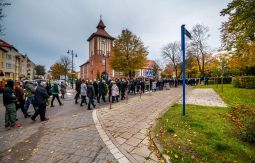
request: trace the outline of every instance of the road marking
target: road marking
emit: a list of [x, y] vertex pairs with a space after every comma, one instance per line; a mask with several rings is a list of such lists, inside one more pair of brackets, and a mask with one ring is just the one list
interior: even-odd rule
[[109, 138], [105, 131], [103, 129], [98, 119], [97, 114], [97, 110], [93, 110], [92, 115], [95, 125], [100, 136], [103, 141], [112, 154], [119, 163], [130, 163], [130, 162], [114, 144]]

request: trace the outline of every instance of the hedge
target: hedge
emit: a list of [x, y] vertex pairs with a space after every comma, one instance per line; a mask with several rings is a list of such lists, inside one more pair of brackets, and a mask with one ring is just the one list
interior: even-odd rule
[[[217, 78], [215, 77], [210, 77], [208, 82], [209, 86], [211, 84], [217, 84]], [[230, 77], [224, 77], [223, 80], [223, 84], [231, 84], [232, 80], [232, 78]], [[221, 77], [219, 77], [218, 80], [218, 84], [221, 84]]]
[[232, 85], [237, 88], [244, 88], [251, 89], [255, 89], [255, 76], [240, 76], [238, 77], [233, 77], [232, 80]]
[[232, 115], [231, 119], [234, 123], [237, 128], [237, 132], [241, 137], [243, 140], [248, 142], [252, 144], [255, 144], [255, 110], [254, 106], [248, 105], [241, 105], [237, 104], [231, 108], [231, 115]]

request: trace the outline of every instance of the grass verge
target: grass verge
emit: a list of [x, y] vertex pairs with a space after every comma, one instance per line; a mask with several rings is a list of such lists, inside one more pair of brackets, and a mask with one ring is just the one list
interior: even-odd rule
[[[231, 84], [224, 84], [223, 92], [221, 92], [221, 86], [214, 85], [204, 86], [195, 86], [195, 88], [213, 88], [223, 99], [227, 103], [229, 107], [227, 108], [187, 105], [187, 116], [181, 116], [181, 105], [173, 105], [159, 120], [154, 131], [158, 140], [159, 140], [164, 149], [164, 153], [170, 156], [172, 162], [255, 162], [255, 148], [254, 144], [246, 142], [239, 138], [245, 134], [238, 134], [244, 130], [241, 129], [248, 129], [242, 126], [237, 127], [236, 124], [242, 122], [242, 117], [247, 117], [247, 110], [246, 106], [250, 106], [249, 109], [255, 111], [255, 90], [251, 89], [233, 88]], [[244, 105], [245, 106], [243, 110], [237, 109], [232, 109], [240, 105]], [[250, 116], [249, 120], [255, 118]], [[251, 123], [255, 123], [253, 119]], [[249, 126], [253, 127], [249, 122]], [[247, 123], [247, 118], [244, 119]], [[242, 113], [244, 110], [246, 113]]]
[[235, 132], [232, 123], [227, 119], [228, 110], [227, 108], [209, 107], [198, 106], [192, 105], [187, 105], [187, 116], [181, 116], [181, 105], [175, 105], [160, 118], [158, 123], [155, 128], [156, 137], [160, 142], [164, 149], [164, 153], [170, 156], [172, 162], [236, 162], [255, 162], [255, 148], [251, 144], [243, 142], [235, 136]]

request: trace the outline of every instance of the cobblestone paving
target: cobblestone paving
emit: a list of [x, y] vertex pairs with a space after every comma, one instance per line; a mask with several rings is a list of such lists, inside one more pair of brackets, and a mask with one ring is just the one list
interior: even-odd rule
[[[189, 104], [199, 105], [206, 106], [214, 106], [223, 107], [227, 107], [226, 103], [224, 103], [224, 102], [220, 97], [213, 89], [209, 88], [207, 89], [194, 89], [191, 91], [187, 93], [186, 99], [186, 103]], [[178, 102], [178, 103], [182, 103], [182, 99], [181, 98]]]
[[28, 119], [24, 120], [23, 127], [21, 128], [17, 128], [7, 131], [1, 128], [0, 133], [0, 162], [6, 163], [19, 162], [50, 162], [65, 162], [69, 163], [73, 162], [88, 163], [94, 162], [99, 163], [116, 162], [116, 160], [110, 152], [109, 150], [101, 139], [95, 126], [92, 117], [92, 111], [87, 111], [85, 106], [83, 107], [74, 104], [72, 97], [64, 101], [64, 106], [60, 107], [56, 104], [55, 107], [47, 110], [47, 114], [50, 119], [48, 122], [41, 123], [39, 119], [34, 123]]
[[130, 99], [127, 104], [123, 102], [116, 103], [113, 105], [111, 110], [106, 107], [97, 111], [98, 116], [101, 123], [105, 131], [107, 131], [117, 143], [118, 147], [125, 150], [127, 153], [128, 157], [132, 157], [134, 159], [138, 162], [158, 162], [157, 156], [154, 151], [150, 148], [150, 144], [148, 136], [148, 130], [155, 121], [159, 114], [166, 109], [170, 105], [174, 104], [181, 96], [182, 92], [182, 88], [171, 88], [171, 90], [165, 91], [154, 92], [149, 94], [142, 95], [141, 100], [138, 96]]

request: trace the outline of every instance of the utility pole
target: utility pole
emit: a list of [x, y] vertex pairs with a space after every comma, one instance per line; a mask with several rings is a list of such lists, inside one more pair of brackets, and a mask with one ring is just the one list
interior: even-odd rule
[[73, 79], [73, 68], [74, 70], [73, 62], [73, 58], [78, 56], [77, 55], [76, 53], [75, 56], [73, 50], [68, 50], [67, 53], [70, 54], [71, 54], [72, 58], [72, 62], [71, 75], [72, 79], [71, 84], [72, 90], [73, 88], [73, 82], [74, 84]]

